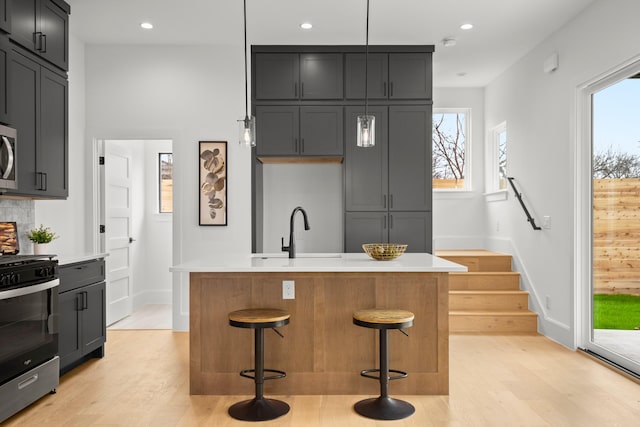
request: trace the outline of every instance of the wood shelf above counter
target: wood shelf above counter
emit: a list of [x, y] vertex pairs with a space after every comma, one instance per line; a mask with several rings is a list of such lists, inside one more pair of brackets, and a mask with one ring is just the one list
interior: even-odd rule
[[[352, 321], [353, 311], [370, 308], [391, 308], [408, 310], [415, 314], [414, 326], [407, 330], [409, 337], [399, 334], [390, 333], [391, 367], [409, 372], [408, 379], [393, 382], [393, 394], [446, 395], [449, 390], [448, 356], [448, 271], [465, 271], [462, 266], [442, 260], [429, 254], [406, 254], [394, 261], [374, 261], [361, 254], [338, 254], [340, 258], [267, 258], [243, 256], [234, 263], [230, 255], [226, 261], [210, 262], [207, 272], [206, 261], [187, 263], [173, 267], [171, 271], [190, 272], [190, 393], [221, 395], [250, 394], [254, 383], [239, 377], [238, 371], [252, 368], [252, 332], [229, 327], [227, 314], [238, 309], [265, 307], [282, 309], [291, 313], [291, 323], [281, 329], [285, 340], [272, 333], [265, 333], [265, 367], [287, 371], [286, 379], [265, 383], [265, 393], [270, 395], [339, 394], [377, 394], [379, 383], [360, 377], [360, 370], [377, 367], [377, 334], [372, 330], [356, 327]], [[283, 279], [295, 282], [295, 299], [283, 299]]]

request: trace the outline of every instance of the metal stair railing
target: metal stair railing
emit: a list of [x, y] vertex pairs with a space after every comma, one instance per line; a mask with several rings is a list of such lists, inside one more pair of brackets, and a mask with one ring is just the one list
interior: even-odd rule
[[531, 215], [524, 202], [522, 198], [522, 194], [518, 192], [516, 187], [514, 183], [514, 177], [506, 177], [510, 183], [517, 198], [527, 217], [527, 220], [531, 225], [534, 230], [541, 230], [541, 227], [537, 226], [534, 219]]

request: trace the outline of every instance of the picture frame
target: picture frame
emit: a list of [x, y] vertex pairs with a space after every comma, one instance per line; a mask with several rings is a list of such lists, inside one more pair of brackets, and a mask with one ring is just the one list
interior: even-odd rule
[[227, 180], [227, 141], [199, 141], [199, 225], [204, 226], [227, 226], [227, 203], [228, 199]]

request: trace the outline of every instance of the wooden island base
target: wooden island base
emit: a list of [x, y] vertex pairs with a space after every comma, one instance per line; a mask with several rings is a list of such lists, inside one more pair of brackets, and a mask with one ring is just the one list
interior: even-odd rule
[[[412, 311], [415, 315], [414, 326], [406, 330], [408, 337], [397, 331], [389, 331], [390, 368], [408, 372], [408, 378], [391, 382], [390, 390], [391, 395], [445, 395], [449, 393], [448, 334], [448, 273], [432, 272], [401, 272], [325, 273], [321, 272], [215, 273], [191, 272], [190, 277], [190, 393], [213, 395], [252, 395], [255, 383], [238, 375], [241, 370], [253, 368], [253, 330], [230, 327], [227, 316], [233, 310], [261, 307], [285, 309], [291, 314], [290, 324], [280, 329], [285, 339], [265, 329], [265, 367], [286, 371], [287, 378], [265, 382], [265, 395], [288, 395], [379, 394], [379, 382], [359, 376], [362, 369], [378, 368], [377, 330], [354, 326], [352, 319], [354, 310], [370, 308], [397, 308]], [[295, 299], [285, 301], [282, 297], [282, 280], [295, 280]]]

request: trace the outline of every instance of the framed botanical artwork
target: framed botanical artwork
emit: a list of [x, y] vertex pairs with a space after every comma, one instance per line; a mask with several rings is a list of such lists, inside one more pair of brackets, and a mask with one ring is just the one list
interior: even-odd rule
[[199, 225], [227, 226], [227, 141], [199, 141], [199, 189], [200, 193], [199, 198]]

